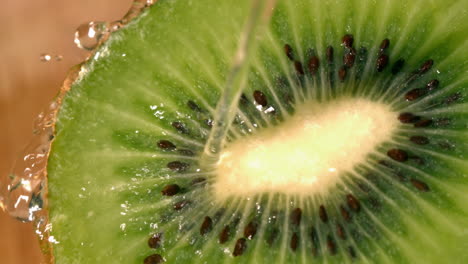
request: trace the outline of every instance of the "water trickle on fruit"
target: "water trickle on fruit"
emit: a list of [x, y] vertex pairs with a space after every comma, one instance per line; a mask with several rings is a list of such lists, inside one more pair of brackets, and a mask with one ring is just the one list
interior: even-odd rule
[[229, 75], [227, 77], [226, 82], [223, 88], [223, 93], [216, 106], [216, 112], [212, 122], [213, 126], [205, 147], [204, 156], [205, 161], [219, 160], [224, 143], [226, 137], [230, 126], [235, 117], [235, 113], [238, 106], [237, 104], [246, 85], [245, 80], [248, 74], [248, 64], [249, 54], [258, 40], [256, 34], [262, 26], [267, 25], [272, 15], [271, 11], [274, 7], [277, 1], [273, 0], [262, 1], [258, 0], [253, 2], [249, 19], [241, 35], [237, 50], [233, 60]]

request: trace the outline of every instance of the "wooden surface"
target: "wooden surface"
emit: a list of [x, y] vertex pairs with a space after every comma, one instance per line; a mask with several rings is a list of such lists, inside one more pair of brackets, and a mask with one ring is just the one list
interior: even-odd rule
[[[35, 117], [56, 94], [69, 68], [83, 60], [87, 53], [76, 48], [73, 42], [74, 31], [79, 24], [93, 20], [100, 21], [109, 21], [121, 18], [131, 5], [132, 0], [58, 0], [36, 1], [3, 0], [0, 12], [0, 121], [2, 125], [0, 132], [0, 180], [4, 181], [11, 166], [31, 137], [32, 124]], [[44, 263], [31, 224], [24, 224], [14, 220], [0, 210], [0, 264], [29, 264]], [[58, 61], [41, 62], [40, 53], [48, 53], [53, 56], [62, 55], [64, 60]]]

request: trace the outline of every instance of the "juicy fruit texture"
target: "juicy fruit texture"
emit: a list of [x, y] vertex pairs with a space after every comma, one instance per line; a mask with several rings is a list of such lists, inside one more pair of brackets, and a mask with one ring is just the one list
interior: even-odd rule
[[56, 125], [56, 132], [48, 167], [48, 202], [52, 236], [58, 243], [53, 245], [55, 263], [305, 263], [315, 262], [343, 263], [352, 261], [374, 263], [463, 263], [468, 260], [467, 207], [467, 116], [467, 18], [464, 1], [305, 1], [280, 1], [274, 10], [268, 28], [259, 34], [246, 77], [247, 87], [240, 98], [236, 116], [227, 136], [227, 147], [289, 123], [305, 107], [315, 108], [314, 102], [328, 106], [340, 100], [364, 100], [389, 107], [398, 126], [368, 153], [363, 161], [340, 173], [339, 180], [325, 192], [299, 196], [277, 190], [251, 195], [235, 195], [223, 203], [215, 198], [213, 186], [218, 178], [217, 164], [205, 164], [201, 162], [204, 147], [216, 116], [214, 109], [223, 90], [245, 21], [249, 13], [250, 1], [200, 1], [160, 0], [134, 22], [111, 36], [82, 69], [79, 77], [65, 98]]

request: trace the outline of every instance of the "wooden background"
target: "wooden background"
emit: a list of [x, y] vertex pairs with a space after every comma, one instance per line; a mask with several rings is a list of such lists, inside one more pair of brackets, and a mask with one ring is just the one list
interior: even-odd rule
[[[13, 162], [31, 138], [32, 124], [35, 117], [46, 105], [58, 91], [68, 69], [85, 58], [87, 53], [78, 49], [73, 42], [75, 28], [82, 23], [90, 21], [110, 21], [119, 19], [124, 15], [131, 5], [132, 0], [43, 0], [35, 1], [2, 0], [2, 6], [0, 10], [0, 122], [2, 126], [0, 130], [0, 180], [4, 181]], [[0, 264], [33, 264], [44, 263], [31, 224], [24, 224], [14, 220], [0, 210]], [[40, 53], [48, 53], [53, 56], [63, 55], [63, 61], [40, 62]]]

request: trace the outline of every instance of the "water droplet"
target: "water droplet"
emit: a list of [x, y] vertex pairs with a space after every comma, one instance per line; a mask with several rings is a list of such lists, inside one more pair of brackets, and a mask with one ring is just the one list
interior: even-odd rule
[[56, 55], [55, 58], [56, 61], [62, 61], [63, 60], [63, 56], [61, 55]]
[[75, 33], [74, 42], [80, 49], [91, 50], [97, 47], [99, 43], [107, 37], [110, 32], [109, 23], [105, 22], [91, 21], [92, 22], [82, 24], [76, 29]]
[[49, 54], [44, 53], [40, 55], [40, 60], [43, 62], [47, 62], [51, 60], [52, 58], [53, 57]]
[[52, 102], [45, 111], [40, 113], [34, 123], [33, 138], [29, 145], [24, 149], [22, 153], [16, 161], [10, 174], [9, 180], [4, 187], [1, 184], [0, 195], [0, 207], [5, 210], [12, 216], [22, 221], [31, 221], [36, 220], [37, 216], [46, 217], [41, 215], [44, 204], [44, 190], [46, 174], [46, 165], [51, 141], [54, 137], [54, 132], [53, 125], [58, 104], [57, 102]]

